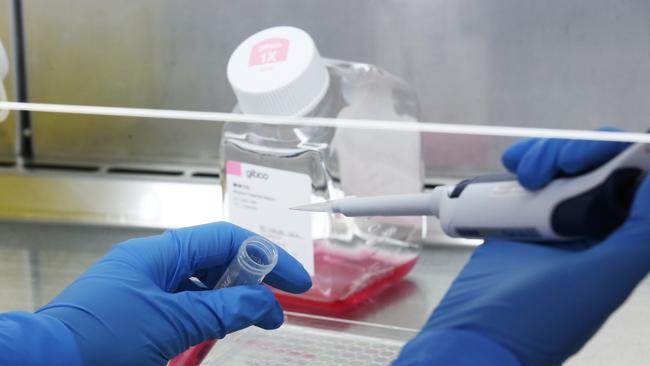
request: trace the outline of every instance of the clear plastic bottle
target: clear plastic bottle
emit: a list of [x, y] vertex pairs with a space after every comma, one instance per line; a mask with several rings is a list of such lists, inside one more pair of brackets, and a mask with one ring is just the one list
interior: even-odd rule
[[[414, 266], [420, 248], [409, 241], [423, 235], [419, 219], [395, 218], [352, 219], [328, 214], [307, 215], [287, 210], [291, 206], [343, 197], [347, 195], [366, 195], [420, 192], [423, 184], [419, 134], [411, 132], [341, 129], [318, 127], [277, 126], [258, 124], [227, 123], [223, 130], [222, 155], [225, 216], [231, 221], [263, 235], [281, 245], [301, 262], [312, 276], [313, 288], [304, 295], [277, 294], [284, 305], [303, 310], [341, 311], [399, 280]], [[417, 120], [419, 105], [411, 88], [400, 79], [372, 65], [321, 58], [311, 37], [301, 30], [291, 27], [275, 27], [258, 33], [245, 40], [232, 55], [228, 65], [228, 77], [239, 102], [236, 111], [251, 114], [402, 120]]]

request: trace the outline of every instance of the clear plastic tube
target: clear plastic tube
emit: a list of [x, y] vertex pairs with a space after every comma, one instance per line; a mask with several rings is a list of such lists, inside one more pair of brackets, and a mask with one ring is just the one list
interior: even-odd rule
[[[278, 252], [276, 246], [268, 240], [260, 236], [252, 236], [243, 242], [239, 248], [236, 257], [232, 260], [215, 286], [215, 289], [235, 286], [260, 284], [264, 278], [275, 266], [278, 260]], [[169, 362], [169, 366], [195, 366], [199, 365], [217, 341], [215, 340], [209, 340], [190, 348], [173, 359]]]
[[265, 276], [275, 267], [278, 259], [278, 254], [276, 246], [266, 239], [260, 236], [253, 236], [244, 241], [241, 245], [236, 256], [231, 262], [215, 286], [215, 289], [243, 285], [249, 285], [260, 284]]

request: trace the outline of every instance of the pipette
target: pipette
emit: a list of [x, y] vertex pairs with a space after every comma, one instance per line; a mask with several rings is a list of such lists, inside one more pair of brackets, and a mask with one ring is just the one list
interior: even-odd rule
[[603, 166], [582, 175], [555, 179], [542, 189], [530, 192], [519, 185], [514, 176], [506, 174], [481, 176], [464, 180], [455, 185], [435, 187], [431, 193], [367, 197], [353, 197], [295, 207], [291, 209], [307, 211], [338, 213], [348, 216], [411, 216], [430, 215], [438, 217], [443, 231], [452, 237], [481, 238], [495, 237], [509, 239], [536, 241], [561, 241], [581, 238], [600, 239], [605, 237], [625, 221], [638, 186], [650, 168], [650, 149], [644, 144], [633, 144]]
[[[230, 263], [227, 268], [218, 281], [214, 288], [216, 289], [235, 286], [260, 284], [268, 273], [277, 265], [278, 255], [277, 249], [274, 244], [262, 237], [258, 236], [253, 236], [244, 241], [241, 245], [236, 256]], [[169, 362], [169, 366], [195, 366], [199, 365], [218, 340], [209, 340], [192, 347], [180, 354]]]

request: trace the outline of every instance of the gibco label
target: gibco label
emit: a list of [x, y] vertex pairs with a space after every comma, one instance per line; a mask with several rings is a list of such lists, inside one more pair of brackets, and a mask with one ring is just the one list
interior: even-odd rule
[[286, 61], [289, 47], [289, 40], [275, 37], [275, 38], [266, 39], [256, 44], [252, 47], [249, 62], [249, 66], [254, 66], [258, 65], [282, 62]]
[[233, 223], [260, 234], [282, 247], [299, 261], [312, 276], [314, 272], [314, 261], [313, 244], [311, 228], [311, 215], [303, 212], [292, 211], [288, 208], [310, 202], [311, 194], [311, 180], [308, 175], [233, 161], [228, 161], [226, 165], [226, 177], [225, 206], [227, 219]]
[[247, 178], [257, 179], [268, 180], [269, 178], [269, 174], [264, 172], [260, 172], [253, 169], [248, 169], [247, 171], [246, 169], [246, 174]]

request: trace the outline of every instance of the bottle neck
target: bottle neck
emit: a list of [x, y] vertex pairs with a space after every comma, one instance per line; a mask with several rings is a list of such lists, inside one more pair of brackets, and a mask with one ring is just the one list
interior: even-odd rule
[[335, 70], [328, 65], [329, 85], [327, 90], [316, 104], [311, 108], [302, 116], [307, 117], [337, 118], [341, 110], [347, 105], [344, 98], [342, 90], [342, 81], [340, 76], [336, 74]]

